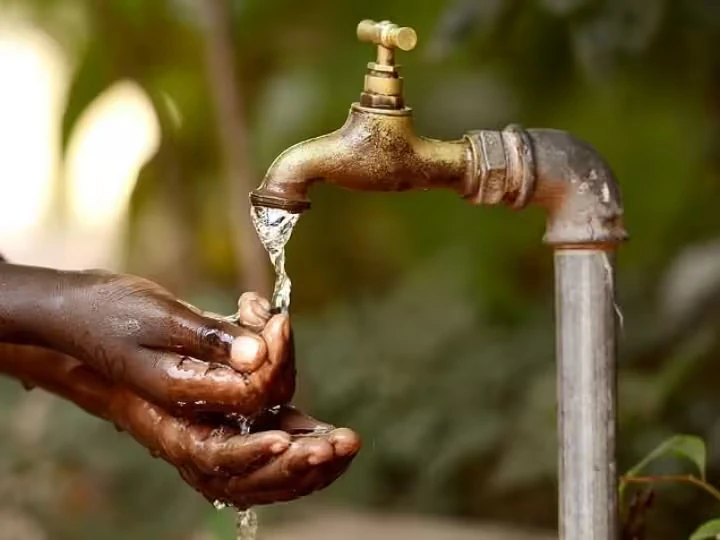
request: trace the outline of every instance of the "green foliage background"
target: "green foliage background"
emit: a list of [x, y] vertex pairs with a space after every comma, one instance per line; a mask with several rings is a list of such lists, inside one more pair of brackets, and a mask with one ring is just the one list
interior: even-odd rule
[[[711, 0], [491, 0], [468, 2], [393, 0], [352, 2], [269, 0], [232, 1], [233, 44], [255, 183], [275, 156], [292, 143], [339, 127], [361, 88], [364, 67], [374, 51], [355, 39], [354, 27], [361, 18], [388, 19], [417, 28], [421, 47], [402, 56], [407, 96], [422, 134], [456, 138], [469, 129], [501, 127], [510, 122], [570, 130], [595, 145], [613, 166], [622, 186], [631, 241], [620, 253], [618, 279], [624, 322], [621, 373], [621, 469], [630, 465], [671, 432], [694, 432], [709, 441], [708, 478], [715, 485], [720, 479], [720, 318], [720, 215], [720, 4]], [[314, 209], [301, 219], [288, 249], [300, 370], [299, 403], [317, 416], [358, 429], [366, 446], [348, 475], [321, 496], [262, 512], [266, 520], [279, 519], [292, 509], [327, 501], [390, 510], [427, 512], [553, 527], [555, 523], [555, 439], [551, 253], [540, 243], [544, 219], [540, 212], [470, 207], [449, 193], [355, 194], [321, 186], [313, 192]], [[81, 112], [111, 83], [128, 77], [142, 84], [154, 102], [164, 130], [160, 152], [143, 171], [133, 198], [127, 269], [154, 278], [208, 309], [231, 312], [238, 290], [222, 185], [223, 173], [203, 53], [200, 0], [34, 0], [20, 3], [63, 47], [77, 64], [62, 126], [66, 142]], [[5, 444], [0, 446], [1, 510], [22, 513], [54, 538], [191, 538], [190, 531], [222, 529], [224, 521], [164, 465], [151, 459], [127, 438], [64, 404], [54, 407], [42, 433], [27, 435], [18, 424], [18, 415], [42, 399], [2, 380]], [[718, 513], [700, 494], [673, 487], [664, 491], [652, 518], [651, 538], [686, 538], [699, 522]], [[158, 215], [183, 234], [168, 237], [156, 227]], [[176, 102], [183, 121], [175, 123], [164, 96]], [[709, 267], [702, 280], [690, 271]]]

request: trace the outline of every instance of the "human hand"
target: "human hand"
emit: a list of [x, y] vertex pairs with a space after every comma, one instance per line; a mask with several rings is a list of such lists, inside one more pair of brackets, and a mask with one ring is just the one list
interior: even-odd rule
[[186, 481], [210, 501], [218, 501], [240, 508], [291, 500], [324, 488], [334, 481], [347, 469], [360, 447], [359, 436], [347, 428], [336, 429], [289, 407], [282, 407], [274, 412], [266, 412], [255, 419], [248, 433], [244, 433], [233, 419], [218, 414], [214, 422], [177, 416], [143, 399], [122, 386], [110, 383], [91, 368], [66, 355], [47, 349], [36, 347], [0, 344], [0, 372], [22, 380], [27, 387], [39, 386], [73, 402], [90, 413], [112, 422], [120, 429], [127, 432], [154, 455], [174, 465]]
[[251, 416], [268, 407], [289, 402], [294, 392], [294, 354], [289, 321], [286, 315], [271, 316], [268, 301], [252, 293], [243, 295], [239, 303], [239, 325], [217, 316], [205, 313], [176, 298], [169, 292], [155, 283], [138, 277], [93, 271], [68, 273], [60, 292], [62, 304], [55, 317], [44, 325], [43, 337], [49, 346], [83, 362], [112, 382], [124, 385], [140, 396], [172, 412], [182, 408], [189, 412], [226, 411]]
[[256, 420], [249, 434], [243, 434], [240, 428], [231, 424], [218, 425], [191, 421], [181, 417], [175, 417], [130, 393], [116, 394], [111, 416], [118, 426], [129, 433], [149, 450], [151, 454], [167, 461], [177, 468], [182, 478], [211, 502], [218, 502], [241, 509], [295, 499], [325, 488], [337, 479], [348, 467], [360, 448], [360, 436], [346, 428], [336, 428], [318, 421], [291, 407], [284, 407], [275, 413], [267, 412]]

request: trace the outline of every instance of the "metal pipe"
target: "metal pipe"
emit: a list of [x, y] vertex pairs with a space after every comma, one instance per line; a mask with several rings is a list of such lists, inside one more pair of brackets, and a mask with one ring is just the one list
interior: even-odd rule
[[525, 130], [512, 126], [503, 131], [476, 131], [467, 135], [473, 151], [477, 182], [475, 191], [466, 197], [472, 202], [484, 204], [506, 204], [518, 209], [530, 204], [543, 207], [548, 215], [544, 241], [555, 249], [556, 332], [559, 460], [559, 527], [561, 540], [618, 540], [617, 480], [615, 451], [616, 439], [616, 349], [614, 275], [614, 248], [626, 239], [620, 190], [610, 168], [593, 147], [567, 132], [543, 129]]
[[616, 447], [616, 328], [613, 253], [601, 249], [556, 249], [555, 254], [556, 341], [557, 367], [559, 452], [559, 536], [561, 540], [616, 540], [618, 536]]

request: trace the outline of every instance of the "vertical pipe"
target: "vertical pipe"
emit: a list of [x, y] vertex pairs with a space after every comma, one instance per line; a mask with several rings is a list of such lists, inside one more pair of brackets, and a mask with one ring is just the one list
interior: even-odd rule
[[556, 300], [556, 347], [558, 363], [557, 382], [558, 386], [559, 474], [560, 504], [559, 527], [561, 540], [618, 540], [618, 528], [616, 450], [616, 324], [614, 294], [614, 253], [600, 249], [556, 249], [555, 254]]

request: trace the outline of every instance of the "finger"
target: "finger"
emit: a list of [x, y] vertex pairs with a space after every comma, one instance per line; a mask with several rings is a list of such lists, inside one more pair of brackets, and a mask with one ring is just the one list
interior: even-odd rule
[[233, 319], [234, 315], [226, 316], [211, 311], [203, 310], [193, 305], [188, 302], [181, 299], [175, 299], [175, 301], [181, 304], [187, 308], [191, 311], [201, 316], [212, 319], [232, 322], [236, 322], [236, 318]]
[[242, 294], [238, 301], [238, 309], [237, 316], [240, 324], [258, 332], [262, 330], [271, 317], [271, 305], [269, 301], [253, 291]]
[[286, 451], [266, 466], [245, 477], [235, 477], [230, 480], [229, 489], [234, 493], [242, 493], [277, 490], [292, 486], [315, 466], [332, 460], [334, 456], [332, 445], [328, 441], [319, 438], [294, 441]]
[[286, 314], [279, 314], [272, 317], [268, 322], [261, 334], [268, 348], [268, 359], [271, 364], [278, 364], [286, 358], [288, 351], [288, 345], [290, 344], [291, 330], [289, 318]]
[[139, 397], [131, 391], [123, 388], [115, 392], [113, 403], [111, 420], [121, 429], [127, 432], [145, 447], [153, 457], [159, 457], [177, 466], [183, 465], [186, 461], [189, 424], [184, 420], [172, 416], [163, 409]]
[[276, 489], [265, 490], [248, 493], [239, 491], [232, 491], [232, 486], [228, 494], [232, 500], [239, 500], [247, 506], [269, 504], [294, 500], [325, 488], [338, 479], [347, 469], [351, 463], [352, 458], [336, 458], [324, 464], [311, 468], [303, 475], [279, 481]]
[[267, 352], [264, 342], [258, 335], [228, 321], [205, 316], [177, 301], [168, 302], [166, 323], [162, 325], [149, 326], [141, 338], [141, 346], [172, 352], [210, 362], [224, 364], [246, 372], [252, 371], [264, 362]]
[[278, 429], [285, 431], [293, 435], [320, 433], [332, 431], [333, 427], [329, 424], [322, 422], [291, 406], [283, 406], [277, 414], [275, 420]]
[[280, 414], [279, 423], [280, 428], [291, 433], [313, 433], [330, 431], [333, 427], [329, 424], [318, 420], [304, 413], [293, 407], [288, 406], [282, 409]]
[[275, 364], [272, 374], [272, 379], [266, 386], [268, 390], [268, 402], [272, 404], [287, 404], [291, 402], [295, 393], [296, 385], [296, 369], [294, 357], [294, 344], [291, 338], [284, 356], [279, 365]]
[[357, 434], [346, 428], [339, 428], [328, 435], [327, 440], [334, 446], [334, 455], [315, 465], [311, 464], [304, 468], [296, 468], [294, 476], [288, 476], [279, 482], [275, 489], [266, 489], [263, 491], [270, 492], [275, 491], [275, 497], [279, 492], [290, 490], [296, 497], [324, 488], [340, 476], [350, 465], [360, 448], [360, 440]]
[[354, 458], [361, 448], [362, 444], [360, 436], [355, 432], [347, 428], [339, 428], [332, 431], [328, 434], [328, 440], [333, 447], [335, 455], [342, 458]]
[[[340, 457], [336, 455], [317, 465], [310, 465], [307, 459], [307, 452], [312, 451], [315, 441], [311, 444], [306, 440], [301, 444], [294, 443], [283, 456], [278, 457], [270, 464], [259, 469], [248, 478], [239, 478], [225, 479], [216, 477], [208, 479], [205, 484], [205, 491], [219, 495], [224, 499], [240, 508], [293, 500], [324, 488], [329, 485], [345, 472], [353, 460], [355, 454]], [[344, 440], [347, 434], [342, 431], [350, 431], [343, 428], [337, 432], [338, 438]], [[352, 440], [358, 437], [353, 434]]]
[[267, 401], [272, 405], [288, 403], [292, 398], [295, 391], [296, 377], [294, 357], [294, 345], [291, 335], [291, 330], [288, 316], [283, 314], [272, 317], [262, 332], [262, 336], [267, 346], [267, 365], [249, 375], [252, 384], [267, 397]]
[[229, 365], [238, 371], [245, 373], [251, 373], [258, 370], [268, 359], [268, 348], [264, 340], [256, 336], [246, 335], [236, 338], [231, 347]]
[[173, 412], [186, 408], [198, 412], [233, 412], [246, 416], [253, 416], [264, 407], [264, 396], [255, 386], [249, 383], [246, 376], [228, 367], [217, 364], [211, 364], [187, 357], [152, 349], [137, 349], [132, 355], [132, 360], [128, 362], [123, 380], [134, 392], [148, 400]]
[[245, 475], [253, 472], [267, 463], [276, 456], [285, 452], [291, 444], [290, 436], [282, 431], [273, 431], [250, 435], [236, 435], [228, 438], [215, 436], [205, 439], [194, 441], [190, 455], [191, 460], [203, 473], [210, 474]]
[[286, 451], [291, 443], [290, 435], [281, 431], [272, 431], [251, 435], [227, 435], [227, 430], [214, 428], [210, 425], [193, 423], [183, 418], [178, 418], [133, 396], [128, 392], [119, 392], [115, 404], [123, 407], [123, 423], [130, 433], [147, 447], [153, 455], [160, 456], [177, 466], [192, 467], [200, 473], [211, 475], [223, 474], [227, 475], [248, 474], [263, 466], [274, 457]]

